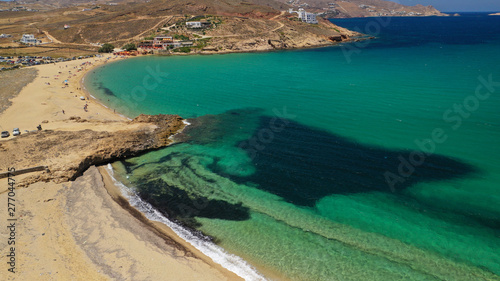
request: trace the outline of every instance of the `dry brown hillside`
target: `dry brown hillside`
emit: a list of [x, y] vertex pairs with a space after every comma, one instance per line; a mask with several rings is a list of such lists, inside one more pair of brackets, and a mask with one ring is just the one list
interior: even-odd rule
[[187, 14], [191, 15], [193, 14], [198, 15], [205, 14], [218, 15], [235, 16], [240, 15], [257, 16], [271, 14], [279, 14], [280, 11], [285, 9], [289, 6], [274, 0], [248, 0], [244, 1], [238, 0], [225, 0], [221, 1], [217, 0], [153, 0], [142, 6], [142, 8], [138, 9], [138, 13], [151, 15], [164, 14], [164, 13], [171, 14], [182, 15]]
[[397, 3], [399, 1], [373, 0], [278, 0], [284, 3], [288, 3], [295, 8], [304, 7], [309, 11], [320, 13], [324, 13], [326, 17], [363, 17], [386, 16], [446, 16], [432, 6], [421, 6], [423, 5], [408, 6]]
[[[111, 43], [118, 48], [127, 43], [136, 43], [155, 35], [171, 35], [194, 41], [195, 46], [190, 52], [234, 52], [296, 48], [328, 45], [357, 35], [330, 23], [329, 21], [320, 19], [320, 24], [314, 25], [304, 23], [297, 19], [297, 15], [286, 12], [290, 6], [273, 0], [153, 0], [149, 2], [119, 3], [115, 5], [97, 5], [93, 4], [70, 6], [32, 13], [26, 13], [21, 16], [14, 15], [10, 18], [0, 19], [0, 31], [7, 30], [13, 34], [14, 41], [19, 39], [23, 33], [32, 33], [50, 43], [42, 48], [62, 46], [84, 51], [95, 51], [99, 43]], [[214, 21], [208, 30], [190, 30], [185, 27], [185, 21], [195, 17], [209, 17]], [[68, 49], [68, 55], [76, 53]], [[39, 0], [42, 2], [51, 0]], [[69, 24], [69, 28], [63, 27]]]

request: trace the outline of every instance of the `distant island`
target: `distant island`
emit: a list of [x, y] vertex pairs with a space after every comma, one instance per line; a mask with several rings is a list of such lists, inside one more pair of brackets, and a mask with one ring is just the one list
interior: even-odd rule
[[488, 15], [492, 16], [500, 16], [500, 11], [499, 13], [494, 13]]

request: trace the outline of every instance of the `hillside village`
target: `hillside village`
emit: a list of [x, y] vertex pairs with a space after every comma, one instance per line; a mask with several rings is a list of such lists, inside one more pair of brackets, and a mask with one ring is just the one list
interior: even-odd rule
[[[114, 52], [120, 55], [159, 54], [220, 53], [258, 51], [325, 46], [344, 41], [357, 40], [358, 34], [335, 25], [324, 18], [355, 15], [362, 16], [417, 16], [428, 15], [418, 7], [409, 7], [381, 0], [279, 0], [252, 0], [245, 6], [235, 0], [222, 3], [214, 0], [205, 0], [189, 3], [182, 0], [154, 0], [146, 2], [113, 2], [86, 4], [59, 2], [54, 3], [55, 0], [40, 0], [33, 3], [26, 1], [22, 4], [15, 2], [0, 3], [0, 56], [0, 68], [8, 68], [18, 63], [19, 59], [27, 56], [42, 57], [61, 57], [70, 58], [95, 54], [100, 51]], [[433, 13], [437, 10], [426, 7]], [[377, 1], [378, 6], [374, 6], [373, 1]]]
[[[23, 61], [24, 57], [62, 57], [70, 58], [94, 54], [100, 51], [114, 52], [118, 55], [162, 54], [217, 53], [255, 51], [322, 46], [355, 37], [357, 34], [337, 26], [324, 19], [316, 20], [316, 14], [300, 9], [296, 11], [290, 10], [275, 10], [258, 6], [246, 13], [233, 13], [233, 15], [212, 15], [197, 11], [190, 15], [169, 14], [162, 13], [156, 9], [153, 14], [148, 10], [142, 11], [137, 7], [132, 9], [121, 5], [96, 6], [88, 5], [64, 8], [63, 16], [50, 17], [60, 11], [42, 11], [37, 13], [24, 11], [2, 12], [11, 18], [0, 22], [0, 30], [4, 32], [0, 38], [0, 67], [8, 68], [21, 63], [32, 65], [35, 61]], [[44, 21], [34, 14], [48, 16]]]

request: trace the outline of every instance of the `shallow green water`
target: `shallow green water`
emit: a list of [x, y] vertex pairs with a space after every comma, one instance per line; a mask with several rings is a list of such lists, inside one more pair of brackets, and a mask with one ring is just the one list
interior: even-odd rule
[[[87, 77], [86, 84], [104, 103], [132, 117], [140, 113], [174, 113], [190, 119], [192, 124], [180, 137], [184, 142], [165, 149], [114, 164], [118, 178], [170, 217], [213, 237], [216, 243], [231, 253], [241, 256], [265, 274], [297, 280], [500, 280], [500, 162], [498, 158], [500, 138], [500, 86], [482, 87], [481, 95], [475, 96], [476, 88], [485, 84], [482, 79], [500, 81], [499, 22], [491, 17], [480, 16], [457, 19], [394, 19], [377, 39], [347, 60], [341, 47], [270, 53], [180, 57], [151, 57], [128, 60], [104, 66]], [[353, 19], [339, 22], [349, 28], [369, 23], [371, 19]], [[385, 179], [388, 171], [398, 179], [392, 189]], [[474, 44], [456, 38], [474, 33]], [[436, 28], [436, 34], [421, 38], [429, 28]], [[415, 163], [410, 167], [404, 165], [402, 174], [398, 169], [406, 161]], [[434, 136], [433, 147], [426, 141]], [[161, 73], [156, 81], [151, 73]], [[413, 168], [411, 176], [403, 172]]]

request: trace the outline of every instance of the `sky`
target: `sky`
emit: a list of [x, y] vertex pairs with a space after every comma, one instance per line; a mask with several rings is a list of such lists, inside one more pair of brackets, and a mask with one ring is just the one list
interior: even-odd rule
[[441, 11], [448, 12], [463, 12], [472, 11], [470, 12], [479, 11], [491, 11], [500, 12], [500, 0], [391, 0], [391, 1], [402, 4], [407, 5], [412, 5], [421, 4], [426, 6], [431, 5]]

